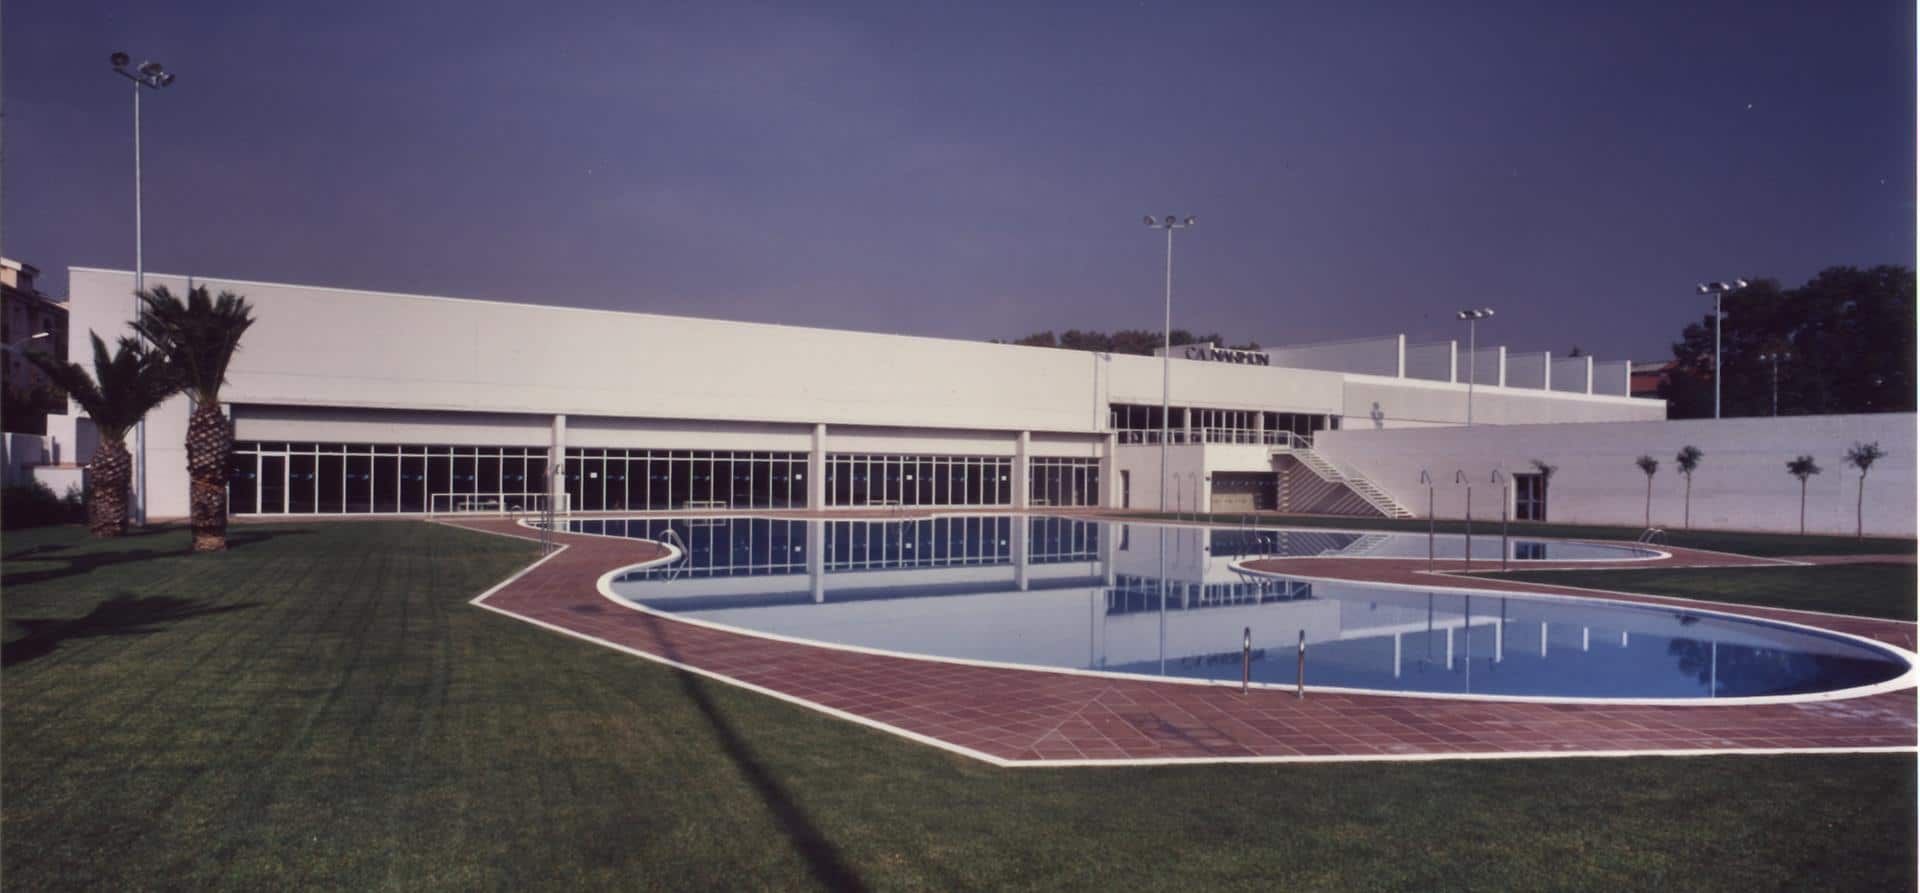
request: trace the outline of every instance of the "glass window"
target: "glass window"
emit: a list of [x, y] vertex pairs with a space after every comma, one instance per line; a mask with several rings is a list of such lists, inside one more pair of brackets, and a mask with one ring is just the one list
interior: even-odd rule
[[289, 513], [302, 514], [314, 513], [316, 488], [315, 456], [308, 454], [292, 454], [288, 460], [287, 509]]
[[385, 513], [397, 512], [399, 507], [398, 455], [383, 452], [373, 458], [373, 511]]
[[286, 458], [284, 454], [274, 454], [262, 453], [259, 458], [260, 502], [259, 512], [263, 514], [284, 514], [286, 510]]
[[362, 455], [358, 454], [346, 456], [345, 493], [345, 510], [349, 513], [366, 513], [372, 510], [372, 464], [374, 460], [370, 454]]
[[229, 481], [229, 512], [233, 514], [253, 514], [259, 511], [258, 455], [251, 453], [235, 452], [230, 458]]
[[427, 458], [422, 455], [406, 454], [400, 460], [400, 492], [399, 507], [402, 512], [424, 512], [426, 486], [426, 468]]
[[336, 514], [344, 512], [344, 475], [345, 459], [340, 455], [323, 453], [317, 457], [317, 512]]
[[[477, 462], [477, 470], [476, 493], [496, 494], [503, 491], [501, 476], [501, 460], [495, 456], [482, 453]], [[378, 489], [379, 476], [376, 471], [376, 493]], [[377, 494], [375, 503], [379, 502]]]

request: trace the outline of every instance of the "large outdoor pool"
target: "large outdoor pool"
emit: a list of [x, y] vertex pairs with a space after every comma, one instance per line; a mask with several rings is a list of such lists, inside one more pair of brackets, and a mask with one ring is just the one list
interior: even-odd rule
[[[1898, 652], [1849, 637], [1800, 627], [1664, 607], [1545, 596], [1461, 593], [1253, 576], [1234, 569], [1235, 562], [1261, 556], [1426, 557], [1426, 535], [1199, 528], [1025, 516], [946, 516], [915, 520], [815, 520], [762, 518], [571, 520], [571, 531], [671, 541], [686, 551], [673, 565], [618, 574], [611, 582], [613, 595], [650, 609], [705, 623], [812, 642], [929, 657], [1114, 673], [1239, 682], [1243, 633], [1252, 635], [1251, 678], [1256, 684], [1295, 685], [1299, 636], [1306, 635], [1306, 685], [1388, 692], [1607, 699], [1696, 699], [1808, 694], [1867, 686], [1901, 677], [1910, 667]], [[1515, 539], [1508, 546], [1512, 560], [1633, 560], [1654, 556], [1647, 549]], [[1434, 551], [1456, 560], [1467, 551], [1463, 536], [1440, 536]], [[1474, 537], [1474, 557], [1497, 560], [1500, 539]]]

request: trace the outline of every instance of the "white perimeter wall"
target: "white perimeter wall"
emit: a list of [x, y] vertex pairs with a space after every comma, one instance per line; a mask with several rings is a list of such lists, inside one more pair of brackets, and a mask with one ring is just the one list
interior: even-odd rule
[[1645, 511], [1646, 477], [1633, 462], [1646, 453], [1662, 463], [1653, 481], [1652, 518], [1654, 526], [1681, 527], [1685, 480], [1676, 472], [1673, 457], [1685, 445], [1698, 446], [1705, 455], [1693, 478], [1692, 517], [1694, 527], [1779, 531], [1796, 531], [1800, 483], [1786, 472], [1785, 463], [1799, 454], [1812, 455], [1823, 470], [1808, 483], [1808, 532], [1853, 533], [1857, 472], [1845, 466], [1842, 456], [1855, 441], [1877, 441], [1887, 453], [1868, 476], [1865, 521], [1867, 533], [1910, 536], [1915, 533], [1916, 451], [1914, 414], [1855, 415], [1459, 428], [1388, 431], [1345, 430], [1318, 434], [1315, 448], [1338, 465], [1364, 475], [1404, 505], [1423, 512], [1428, 500], [1418, 476], [1424, 467], [1445, 483], [1436, 493], [1436, 515], [1460, 518], [1466, 509], [1464, 488], [1452, 486], [1455, 470], [1464, 470], [1474, 483], [1473, 512], [1476, 518], [1499, 517], [1500, 490], [1488, 482], [1493, 469], [1527, 473], [1535, 457], [1559, 467], [1550, 484], [1549, 521], [1641, 526]]

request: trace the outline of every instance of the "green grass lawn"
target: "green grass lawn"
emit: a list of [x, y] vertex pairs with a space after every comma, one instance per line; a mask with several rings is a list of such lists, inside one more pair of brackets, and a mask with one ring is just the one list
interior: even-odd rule
[[[1913, 554], [1917, 548], [1914, 538], [1822, 536], [1724, 531], [1667, 529], [1668, 536], [1660, 542], [1675, 546], [1759, 556], [1895, 554]], [[1427, 532], [1429, 522], [1423, 519], [1356, 518], [1323, 516], [1221, 513], [1199, 515], [1199, 519], [1229, 527], [1250, 523], [1273, 527], [1398, 530]], [[1578, 539], [1636, 540], [1643, 528], [1524, 522], [1511, 522], [1512, 535]], [[1476, 520], [1472, 528], [1478, 534], [1497, 534], [1500, 529], [1499, 518]], [[1463, 521], [1437, 520], [1434, 527], [1440, 533], [1462, 533], [1467, 527]], [[1132, 517], [1192, 519], [1197, 516], [1159, 513], [1142, 513]]]
[[411, 521], [237, 527], [231, 553], [188, 557], [179, 530], [96, 544], [71, 529], [9, 533], [4, 541], [4, 754], [0, 756], [0, 869], [9, 888], [447, 889], [669, 887], [1077, 888], [1911, 889], [1915, 881], [1915, 759], [1910, 755], [1674, 758], [1060, 770], [999, 770], [467, 606], [467, 600], [532, 557], [522, 544]]
[[1793, 567], [1532, 571], [1519, 571], [1475, 576], [1743, 603], [1904, 620], [1915, 620], [1916, 567], [1909, 564], [1855, 564]]

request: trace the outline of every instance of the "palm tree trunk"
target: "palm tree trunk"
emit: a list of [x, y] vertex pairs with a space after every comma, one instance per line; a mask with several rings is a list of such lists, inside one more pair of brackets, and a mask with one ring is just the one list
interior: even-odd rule
[[191, 481], [190, 509], [194, 552], [226, 550], [227, 504], [227, 481], [232, 443], [232, 427], [217, 403], [203, 403], [195, 408], [189, 423], [187, 435], [188, 468]]
[[1802, 478], [1802, 491], [1800, 495], [1799, 529], [1800, 535], [1805, 535], [1805, 509], [1806, 501], [1807, 481]]
[[128, 493], [131, 476], [131, 456], [123, 441], [102, 441], [96, 447], [93, 458], [87, 469], [88, 526], [92, 535], [101, 539], [123, 536], [128, 530]]
[[1864, 488], [1865, 472], [1860, 475], [1856, 507], [1856, 538], [1863, 538], [1864, 525], [1863, 520]]
[[1683, 529], [1690, 529], [1690, 502], [1691, 476], [1687, 474], [1683, 510]]
[[1646, 515], [1644, 527], [1651, 528], [1651, 494], [1653, 479], [1650, 474], [1647, 479], [1646, 503]]

